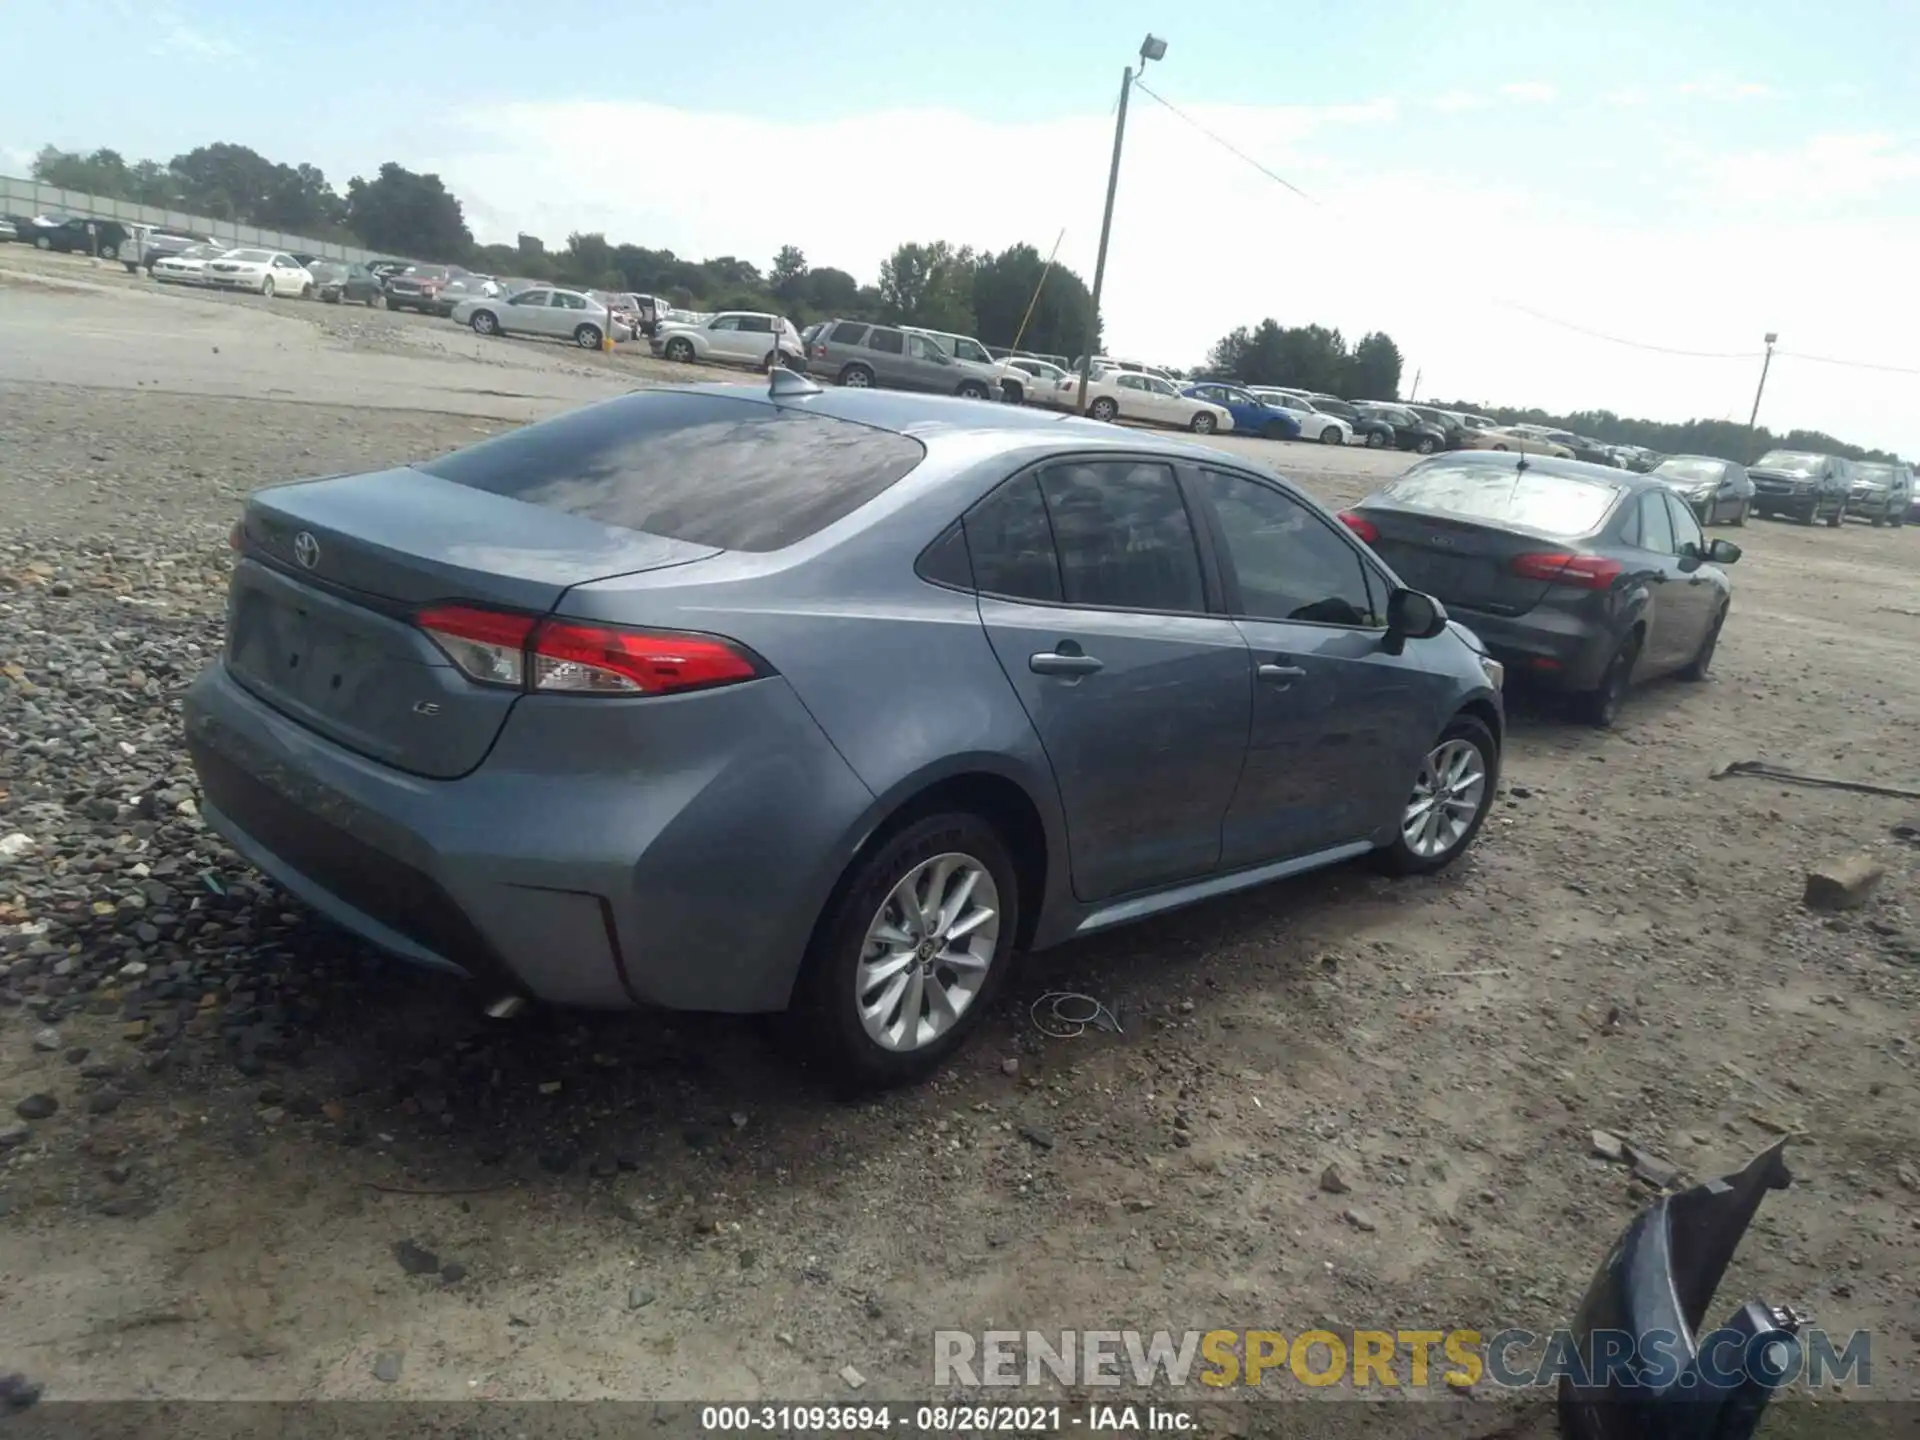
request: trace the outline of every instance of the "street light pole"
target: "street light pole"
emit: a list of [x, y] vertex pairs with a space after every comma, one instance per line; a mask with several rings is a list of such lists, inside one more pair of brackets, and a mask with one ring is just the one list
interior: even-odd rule
[[[1130, 92], [1136, 71], [1130, 66], [1123, 69], [1123, 80], [1117, 107], [1114, 141], [1091, 295], [1091, 314], [1080, 367], [1077, 410], [1082, 414], [1086, 414], [1093, 352], [1098, 342], [1101, 299]], [[1139, 58], [1141, 72], [1148, 61], [1164, 58], [1167, 42], [1149, 34], [1142, 43]]]
[[1757, 417], [1774, 347], [1778, 337], [1776, 332], [1768, 332], [1764, 337], [1766, 349], [1763, 365], [1749, 422], [1750, 440], [1757, 425]]

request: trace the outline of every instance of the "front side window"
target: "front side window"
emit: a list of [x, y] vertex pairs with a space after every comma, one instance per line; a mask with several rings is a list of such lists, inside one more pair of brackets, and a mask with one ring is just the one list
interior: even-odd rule
[[516, 306], [535, 308], [544, 308], [548, 306], [549, 292], [542, 290], [529, 290], [517, 296], [513, 297], [510, 303]]
[[1150, 611], [1201, 612], [1206, 608], [1198, 552], [1187, 510], [1170, 466], [1123, 460], [1058, 464], [1045, 468], [1039, 477], [1059, 559], [1064, 598], [1068, 604]]
[[1690, 545], [1696, 553], [1704, 556], [1706, 549], [1705, 537], [1692, 511], [1673, 494], [1664, 496], [1673, 529], [1675, 544], [1675, 553], [1686, 553]]
[[959, 358], [974, 362], [986, 364], [992, 363], [992, 358], [982, 345], [975, 341], [961, 337], [953, 341], [953, 351]]
[[711, 322], [708, 328], [712, 331], [736, 332], [740, 329], [740, 317], [729, 315], [717, 317]]
[[938, 346], [924, 336], [915, 334], [907, 336], [907, 350], [912, 357], [930, 361], [937, 361], [943, 357], [943, 353]]
[[1199, 487], [1215, 513], [1240, 590], [1240, 613], [1256, 619], [1361, 626], [1378, 625], [1364, 567], [1358, 553], [1321, 516], [1278, 489], [1242, 476], [1203, 470]]

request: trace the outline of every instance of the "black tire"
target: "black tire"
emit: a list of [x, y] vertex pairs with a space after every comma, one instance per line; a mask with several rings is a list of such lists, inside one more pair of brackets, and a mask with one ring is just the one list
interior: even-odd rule
[[1117, 403], [1109, 397], [1098, 397], [1089, 404], [1087, 414], [1091, 418], [1105, 422], [1112, 422], [1117, 416], [1118, 410]]
[[1189, 428], [1192, 433], [1208, 435], [1215, 433], [1218, 423], [1216, 417], [1206, 412], [1195, 413], [1189, 423]]
[[1290, 438], [1284, 425], [1278, 421], [1272, 421], [1263, 429], [1263, 437], [1271, 441], [1284, 441]]
[[270, 275], [263, 279], [260, 293], [263, 299], [274, 299], [276, 287]]
[[1479, 750], [1487, 782], [1476, 813], [1465, 833], [1449, 849], [1436, 856], [1421, 856], [1407, 845], [1404, 834], [1397, 826], [1393, 841], [1376, 852], [1376, 863], [1390, 874], [1401, 875], [1431, 874], [1445, 868], [1470, 848], [1491, 808], [1498, 789], [1500, 758], [1499, 747], [1488, 727], [1474, 715], [1460, 714], [1452, 720], [1433, 744], [1435, 749], [1451, 740], [1465, 740]]
[[1873, 528], [1883, 528], [1888, 522], [1888, 516], [1884, 511], [1882, 514], [1872, 517], [1870, 523]]
[[1423, 437], [1418, 438], [1414, 446], [1415, 452], [1423, 456], [1433, 454], [1438, 447], [1431, 437]]
[[1006, 403], [1017, 405], [1023, 404], [1025, 400], [1024, 389], [1018, 383], [1010, 381], [1002, 381], [1003, 398]]
[[1829, 528], [1840, 528], [1843, 524], [1846, 517], [1846, 505], [1843, 501], [1831, 517], [1826, 522]]
[[1320, 443], [1341, 446], [1344, 442], [1339, 426], [1327, 426], [1319, 435]]
[[474, 312], [469, 321], [470, 327], [478, 334], [485, 336], [492, 336], [499, 333], [498, 319], [490, 310], [480, 309]]
[[1731, 523], [1734, 527], [1745, 527], [1751, 512], [1750, 502], [1742, 501], [1736, 511]]
[[780, 352], [776, 349], [770, 351], [763, 357], [760, 367], [761, 373], [770, 374], [779, 366], [781, 359]]
[[369, 294], [365, 302], [369, 309], [378, 308], [382, 298], [380, 292], [374, 291]]
[[35, 248], [44, 251], [50, 250], [52, 248], [50, 239], [43, 235], [35, 237], [34, 244]]
[[1729, 609], [1728, 604], [1723, 603], [1719, 608], [1694, 658], [1678, 674], [1681, 679], [1691, 682], [1700, 682], [1707, 678], [1717, 647], [1717, 643]]
[[581, 323], [573, 333], [573, 339], [578, 348], [596, 350], [602, 347], [602, 330], [592, 323]]
[[1378, 449], [1387, 447], [1388, 439], [1378, 431], [1369, 431], [1366, 437], [1366, 447]]
[[314, 287], [312, 282], [303, 284], [298, 297], [304, 300], [309, 300], [313, 297]]
[[1610, 658], [1597, 688], [1573, 696], [1575, 712], [1581, 720], [1597, 728], [1611, 728], [1617, 721], [1632, 679], [1632, 675], [1641, 650], [1642, 636], [1637, 628], [1624, 637]]
[[989, 392], [986, 386], [981, 382], [969, 380], [961, 383], [956, 392], [959, 397], [976, 400], [985, 400], [989, 398]]
[[1816, 524], [1818, 517], [1818, 508], [1817, 504], [1810, 507], [1805, 511], [1795, 517], [1798, 523], [1808, 526], [1812, 526]]
[[696, 358], [696, 352], [691, 341], [680, 335], [668, 340], [663, 349], [664, 358], [677, 363], [693, 363]]
[[321, 298], [323, 303], [336, 305], [342, 303], [342, 297], [337, 294], [327, 293], [329, 294], [323, 294]]
[[842, 386], [853, 388], [872, 388], [876, 380], [871, 369], [864, 365], [855, 363], [845, 366], [837, 377], [837, 383]]
[[138, 262], [122, 262], [127, 273], [131, 275], [137, 275], [141, 267]]
[[1492, 445], [1491, 449], [1496, 452], [1508, 452], [1509, 448], [1505, 443]]
[[[844, 1081], [870, 1090], [912, 1083], [928, 1076], [958, 1049], [989, 1011], [1009, 969], [1021, 905], [1015, 868], [999, 833], [981, 817], [966, 813], [941, 813], [910, 823], [886, 838], [849, 870], [816, 928], [787, 1018], [790, 1036]], [[988, 972], [974, 999], [947, 1032], [919, 1049], [903, 1052], [885, 1050], [866, 1035], [857, 1010], [857, 971], [870, 923], [896, 884], [919, 864], [944, 853], [964, 854], [986, 870], [998, 892], [1000, 926]]]

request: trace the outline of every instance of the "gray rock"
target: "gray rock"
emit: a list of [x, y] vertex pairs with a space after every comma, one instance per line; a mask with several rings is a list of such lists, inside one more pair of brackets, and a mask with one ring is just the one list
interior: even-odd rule
[[1608, 1161], [1617, 1162], [1623, 1159], [1625, 1151], [1624, 1143], [1621, 1138], [1605, 1130], [1595, 1129], [1590, 1132], [1590, 1142], [1593, 1154]]
[[40, 1030], [34, 1035], [32, 1043], [36, 1051], [50, 1053], [60, 1049], [62, 1042], [58, 1031], [50, 1026]]
[[37, 1093], [26, 1097], [15, 1104], [15, 1113], [25, 1120], [39, 1120], [48, 1118], [55, 1114], [59, 1108], [59, 1102], [52, 1096], [42, 1093]]
[[630, 1288], [628, 1298], [628, 1309], [633, 1310], [640, 1310], [654, 1303], [656, 1295], [652, 1289], [642, 1285], [635, 1285]]
[[402, 1372], [403, 1356], [399, 1351], [383, 1351], [376, 1355], [373, 1364], [373, 1374], [377, 1381], [388, 1384], [397, 1382]]
[[1343, 1218], [1355, 1228], [1363, 1232], [1374, 1232], [1378, 1226], [1370, 1213], [1356, 1206], [1350, 1206], [1343, 1213]]
[[1803, 902], [1810, 909], [1826, 911], [1857, 910], [1869, 901], [1885, 873], [1884, 868], [1869, 856], [1862, 854], [1829, 861], [1807, 872]]
[[441, 1268], [441, 1261], [437, 1255], [408, 1238], [395, 1243], [392, 1248], [396, 1260], [405, 1273], [412, 1275], [436, 1274]]
[[1665, 1189], [1673, 1185], [1681, 1173], [1678, 1166], [1635, 1145], [1628, 1143], [1623, 1147], [1626, 1158], [1630, 1161], [1634, 1175], [1659, 1189]]
[[15, 1121], [0, 1126], [0, 1152], [11, 1150], [25, 1143], [31, 1136], [31, 1129], [26, 1123]]
[[1323, 1192], [1336, 1195], [1342, 1195], [1350, 1193], [1351, 1188], [1337, 1164], [1329, 1164], [1322, 1172], [1319, 1182], [1319, 1187]]

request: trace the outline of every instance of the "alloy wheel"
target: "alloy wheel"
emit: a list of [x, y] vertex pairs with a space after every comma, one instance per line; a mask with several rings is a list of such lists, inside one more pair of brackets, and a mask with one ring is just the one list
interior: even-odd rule
[[998, 890], [986, 866], [970, 855], [949, 851], [917, 864], [892, 888], [870, 922], [855, 973], [854, 999], [865, 1034], [884, 1050], [908, 1053], [931, 1044], [950, 1031], [980, 994], [993, 962], [1001, 923]]
[[1409, 850], [1425, 861], [1447, 854], [1468, 835], [1485, 796], [1488, 781], [1485, 762], [1478, 747], [1465, 740], [1457, 738], [1446, 740], [1427, 755], [1402, 819], [1402, 836]]

